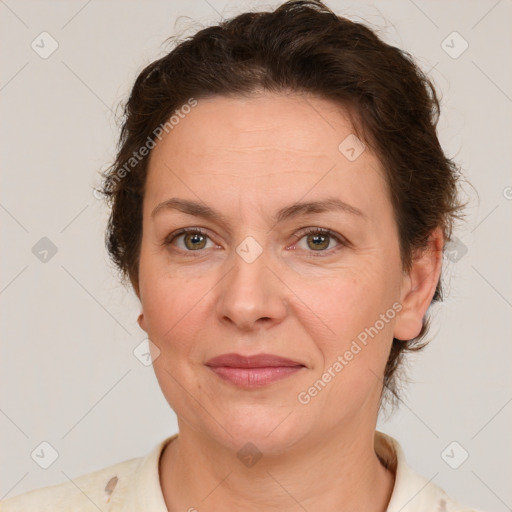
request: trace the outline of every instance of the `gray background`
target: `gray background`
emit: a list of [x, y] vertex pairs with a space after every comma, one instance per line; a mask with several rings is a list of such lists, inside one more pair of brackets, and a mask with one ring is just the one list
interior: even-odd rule
[[[0, 498], [63, 481], [126, 459], [145, 455], [163, 438], [177, 431], [175, 418], [159, 388], [151, 366], [144, 366], [132, 352], [146, 337], [135, 322], [140, 309], [134, 294], [120, 285], [107, 257], [102, 241], [108, 210], [92, 193], [99, 180], [97, 172], [113, 160], [118, 131], [114, 114], [142, 67], [165, 52], [164, 39], [188, 26], [189, 33], [247, 9], [259, 10], [281, 2], [204, 0], [182, 1], [26, 1], [0, 0], [2, 73], [0, 78], [1, 162], [0, 216], [2, 231], [0, 278], [1, 335], [0, 382]], [[511, 1], [409, 1], [351, 2], [331, 0], [327, 5], [355, 20], [364, 20], [385, 39], [411, 52], [442, 93], [441, 141], [448, 154], [459, 162], [476, 190], [464, 187], [469, 204], [467, 222], [457, 230], [457, 241], [445, 263], [446, 301], [434, 309], [433, 341], [425, 352], [409, 361], [410, 382], [398, 411], [388, 422], [381, 418], [377, 427], [399, 439], [410, 465], [464, 503], [489, 511], [503, 511], [512, 509], [511, 467], [512, 455], [511, 317], [512, 299], [512, 239], [510, 232], [512, 185], [510, 148], [512, 92], [511, 53]], [[59, 456], [47, 470], [40, 467], [44, 458], [30, 457], [43, 441], [53, 445]], [[57, 51], [43, 59], [53, 43], [45, 31], [58, 43]], [[58, 251], [43, 253], [48, 244], [47, 237]], [[458, 465], [467, 452], [470, 456], [456, 470], [449, 466]]]

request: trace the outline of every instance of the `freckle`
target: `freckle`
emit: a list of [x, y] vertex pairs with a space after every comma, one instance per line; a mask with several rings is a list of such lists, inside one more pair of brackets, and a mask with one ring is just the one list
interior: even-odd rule
[[110, 497], [116, 486], [118, 482], [118, 477], [114, 475], [108, 482], [105, 487], [105, 492], [108, 496], [107, 503], [110, 501]]

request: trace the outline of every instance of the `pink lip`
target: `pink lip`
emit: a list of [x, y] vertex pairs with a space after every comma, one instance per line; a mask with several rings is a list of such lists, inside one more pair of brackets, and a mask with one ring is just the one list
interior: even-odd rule
[[243, 388], [255, 388], [264, 386], [287, 377], [295, 373], [305, 367], [302, 363], [270, 354], [263, 354], [252, 356], [244, 356], [232, 353], [219, 356], [209, 360], [205, 365], [209, 367], [221, 378]]

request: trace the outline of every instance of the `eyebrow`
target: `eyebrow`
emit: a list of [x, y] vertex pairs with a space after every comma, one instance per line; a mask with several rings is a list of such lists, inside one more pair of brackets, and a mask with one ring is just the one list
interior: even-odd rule
[[[330, 197], [325, 199], [306, 202], [298, 202], [285, 207], [281, 209], [273, 216], [273, 220], [278, 223], [298, 216], [335, 211], [345, 213], [367, 219], [367, 216], [359, 209], [337, 198]], [[177, 210], [189, 215], [201, 217], [207, 219], [220, 221], [221, 223], [228, 224], [226, 217], [220, 212], [209, 206], [198, 202], [176, 198], [171, 198], [157, 205], [151, 213], [152, 218], [160, 212], [164, 210]]]

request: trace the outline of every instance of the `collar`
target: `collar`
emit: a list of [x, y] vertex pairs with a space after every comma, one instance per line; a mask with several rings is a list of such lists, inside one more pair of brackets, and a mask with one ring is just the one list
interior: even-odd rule
[[[449, 512], [463, 509], [457, 503], [450, 499], [444, 491], [430, 480], [420, 475], [408, 466], [403, 450], [397, 440], [386, 434], [376, 430], [374, 441], [375, 450], [379, 458], [395, 475], [395, 482], [391, 498], [386, 512]], [[151, 452], [141, 459], [127, 488], [121, 512], [138, 512], [142, 510], [150, 510], [154, 512], [168, 512], [164, 500], [159, 477], [159, 460], [165, 446], [177, 438], [178, 434], [174, 434], [158, 443]]]
[[462, 511], [462, 507], [449, 497], [444, 490], [432, 482], [433, 478], [429, 480], [416, 472], [408, 465], [402, 448], [398, 441], [392, 437], [376, 430], [375, 435], [375, 450], [380, 459], [395, 473], [395, 482], [391, 498], [386, 512], [441, 512]]
[[178, 432], [157, 444], [150, 453], [141, 459], [140, 463], [136, 469], [127, 488], [125, 498], [120, 512], [139, 512], [143, 510], [154, 512], [168, 512], [164, 499], [160, 483], [159, 468], [160, 457], [166, 445], [178, 437]]

